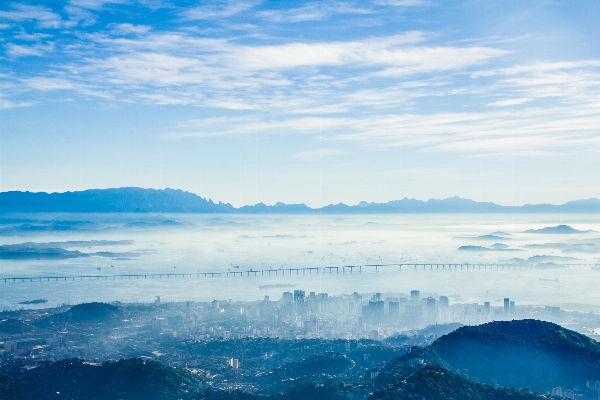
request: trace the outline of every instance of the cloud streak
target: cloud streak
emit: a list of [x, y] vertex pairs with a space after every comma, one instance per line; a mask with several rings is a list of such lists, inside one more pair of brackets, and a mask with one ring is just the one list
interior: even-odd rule
[[[428, 7], [423, 1], [379, 1], [367, 5], [337, 2], [305, 3], [298, 8], [266, 9], [258, 2], [220, 2], [185, 8], [156, 6], [171, 25], [163, 29], [149, 21], [117, 21], [101, 24], [103, 8], [128, 6], [120, 1], [74, 0], [60, 12], [46, 7], [12, 3], [0, 11], [0, 18], [14, 34], [3, 43], [5, 59], [16, 63], [28, 57], [53, 59], [32, 74], [16, 68], [4, 72], [13, 85], [2, 99], [2, 108], [22, 107], [67, 94], [100, 101], [171, 106], [194, 106], [232, 113], [233, 117], [189, 121], [165, 133], [170, 139], [230, 135], [315, 135], [323, 140], [377, 148], [405, 147], [419, 150], [476, 154], [537, 154], [568, 151], [579, 146], [597, 152], [600, 121], [600, 59], [514, 64], [514, 52], [497, 40], [493, 45], [473, 40], [460, 42], [440, 39], [441, 33], [413, 30], [376, 35], [356, 34], [349, 38], [317, 38], [304, 35], [285, 37], [256, 32], [257, 21], [280, 26], [343, 16], [381, 17], [381, 8]], [[296, 152], [298, 158], [306, 159], [341, 154], [331, 150]], [[236, 35], [220, 32], [235, 22], [251, 33]], [[78, 26], [72, 32], [57, 34], [55, 29]]]

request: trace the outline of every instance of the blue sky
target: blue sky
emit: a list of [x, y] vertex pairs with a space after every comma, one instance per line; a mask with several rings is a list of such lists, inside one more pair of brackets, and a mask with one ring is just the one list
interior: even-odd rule
[[0, 6], [0, 174], [1, 190], [60, 191], [127, 186], [180, 188], [235, 205], [298, 201], [314, 206], [340, 202], [354, 204], [362, 200], [380, 202], [407, 197], [423, 199], [459, 196], [508, 205], [545, 202], [559, 203], [578, 198], [600, 197], [600, 1], [466, 1], [390, 0], [352, 2], [322, 1], [237, 1], [201, 2], [73, 0], [69, 1], [3, 2]]

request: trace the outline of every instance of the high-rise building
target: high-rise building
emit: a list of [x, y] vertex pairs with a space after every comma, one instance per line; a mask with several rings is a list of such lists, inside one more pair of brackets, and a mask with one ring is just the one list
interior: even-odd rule
[[427, 315], [427, 323], [431, 325], [431, 324], [435, 324], [437, 321], [437, 312], [436, 301], [433, 297], [429, 297], [426, 299]]
[[328, 303], [329, 297], [327, 293], [320, 293], [318, 294], [319, 306], [319, 312], [323, 313], [327, 311], [328, 309]]
[[405, 307], [405, 311], [403, 319], [404, 323], [407, 327], [412, 328], [420, 327], [424, 321], [423, 319], [424, 315], [424, 305], [420, 302], [409, 302]]
[[595, 391], [600, 393], [600, 381], [586, 381], [586, 388], [591, 389], [589, 390]]
[[390, 301], [388, 304], [388, 314], [391, 320], [395, 320], [399, 317], [400, 313], [400, 303], [397, 301]]
[[442, 308], [448, 308], [449, 306], [449, 298], [446, 296], [440, 296], [439, 299], [439, 306]]
[[349, 307], [349, 311], [351, 315], [355, 315], [356, 314], [362, 310], [362, 296], [360, 295], [356, 292], [354, 292], [351, 297], [351, 301]]
[[509, 298], [504, 298], [504, 313], [507, 314], [510, 312], [510, 302]]
[[384, 301], [378, 300], [380, 301], [375, 301], [371, 300], [368, 305], [362, 307], [363, 313], [363, 322], [369, 324], [376, 324], [382, 322], [384, 315]]
[[305, 310], [305, 291], [301, 290], [295, 290], [294, 293], [293, 297], [294, 301], [294, 306], [297, 314], [304, 314]]
[[228, 359], [228, 364], [232, 369], [237, 370], [239, 367], [239, 360], [237, 359], [232, 358]]
[[313, 314], [318, 313], [319, 311], [319, 299], [316, 293], [317, 292], [310, 292], [309, 295], [306, 300], [307, 310]]
[[[298, 302], [300, 301], [304, 302], [305, 298], [305, 291], [301, 290], [294, 290], [293, 296], [294, 302]], [[313, 293], [314, 295], [314, 292]]]
[[515, 314], [516, 309], [515, 308], [515, 301], [510, 301], [509, 306], [509, 310], [510, 314]]
[[418, 290], [412, 290], [410, 294], [411, 296], [410, 300], [413, 302], [418, 302], [420, 299], [420, 291]]
[[400, 315], [404, 315], [406, 311], [406, 306], [408, 303], [408, 299], [403, 297], [399, 299], [399, 303], [400, 309], [399, 308], [400, 314]]
[[286, 303], [292, 303], [293, 301], [293, 295], [291, 292], [287, 291], [285, 292], [283, 292], [282, 299], [283, 302]]
[[156, 332], [160, 332], [161, 331], [163, 327], [165, 322], [164, 318], [158, 318], [156, 317], [152, 319], [151, 323], [151, 327], [152, 331]]
[[368, 305], [372, 308], [373, 312], [374, 323], [379, 323], [383, 320], [384, 316], [384, 301], [379, 300], [375, 301], [370, 301]]

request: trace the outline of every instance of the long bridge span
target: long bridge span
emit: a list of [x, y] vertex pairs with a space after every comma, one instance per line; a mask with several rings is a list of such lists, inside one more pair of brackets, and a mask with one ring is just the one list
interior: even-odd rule
[[[164, 272], [139, 274], [88, 275], [37, 276], [7, 277], [0, 277], [5, 282], [32, 282], [55, 281], [96, 280], [151, 279], [188, 278], [197, 277], [221, 277], [230, 276], [234, 277], [275, 275], [324, 274], [361, 272], [367, 270], [378, 272], [382, 268], [389, 269], [395, 267], [400, 271], [403, 269], [447, 271], [495, 270], [525, 268], [532, 268], [532, 266], [525, 264], [472, 263], [439, 263], [405, 263], [349, 265], [317, 267], [307, 267], [268, 269], [250, 269], [242, 271], [230, 271], [179, 273], [168, 273]], [[565, 267], [591, 267], [598, 270], [598, 264], [574, 264], [559, 264]]]

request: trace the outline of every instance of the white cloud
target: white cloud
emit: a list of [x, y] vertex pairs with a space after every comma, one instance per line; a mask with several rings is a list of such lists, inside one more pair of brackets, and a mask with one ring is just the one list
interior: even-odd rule
[[500, 100], [487, 104], [490, 106], [499, 106], [503, 107], [508, 106], [512, 106], [522, 104], [534, 100], [531, 98], [515, 98], [511, 99]]
[[[17, 78], [30, 93], [61, 91], [116, 101], [166, 105], [192, 105], [228, 110], [234, 117], [193, 121], [171, 130], [166, 136], [176, 138], [228, 135], [314, 135], [331, 142], [341, 141], [367, 147], [408, 147], [426, 151], [461, 152], [471, 154], [552, 152], [582, 146], [597, 150], [600, 124], [600, 60], [526, 64], [490, 69], [491, 62], [508, 61], [507, 50], [479, 45], [433, 42], [433, 35], [412, 31], [390, 36], [366, 37], [350, 40], [310, 40], [245, 37], [225, 38], [191, 29], [160, 32], [146, 25], [119, 22], [92, 33], [77, 32], [75, 42], [53, 48], [67, 57], [68, 63], [57, 62], [38, 76]], [[368, 12], [361, 9], [343, 9], [343, 3], [311, 3], [303, 7], [261, 14], [263, 18], [288, 22], [324, 18], [332, 12]], [[227, 18], [249, 10], [255, 3], [232, 3], [188, 9], [182, 17], [191, 20]], [[52, 44], [40, 44], [46, 37], [22, 31], [20, 39], [38, 42], [33, 45], [5, 44], [6, 53], [12, 57], [41, 56], [52, 50]], [[64, 25], [59, 16], [44, 8], [13, 6], [12, 11], [4, 12], [4, 19], [19, 21], [36, 19]], [[308, 159], [315, 156], [311, 151], [298, 153], [297, 157]], [[334, 155], [334, 149], [324, 149], [322, 156]], [[101, 7], [90, 2], [85, 7]]]
[[39, 41], [47, 38], [53, 36], [49, 34], [39, 33], [28, 33], [22, 30], [14, 35], [14, 38], [17, 39], [25, 41]]
[[[177, 104], [195, 104], [227, 109], [276, 110], [287, 113], [309, 113], [316, 114], [346, 112], [355, 106], [386, 107], [408, 103], [405, 99], [422, 96], [423, 87], [418, 89], [389, 85], [384, 89], [369, 89], [370, 81], [376, 81], [391, 68], [405, 68], [405, 74], [433, 71], [451, 71], [466, 67], [505, 53], [493, 49], [419, 46], [426, 38], [421, 32], [409, 32], [400, 35], [345, 42], [311, 42], [274, 45], [241, 45], [229, 40], [205, 38], [177, 32], [155, 33], [142, 26], [125, 24], [109, 27], [125, 32], [138, 32], [140, 35], [116, 37], [98, 33], [86, 36], [89, 44], [70, 51], [79, 55], [79, 59], [63, 67], [60, 77], [72, 83], [74, 88], [94, 86], [93, 90], [87, 92], [129, 101], [138, 101]], [[346, 88], [358, 83], [362, 86], [349, 92]], [[329, 74], [322, 74], [322, 69], [329, 69]], [[69, 87], [62, 85], [56, 88], [62, 90]]]
[[96, 16], [94, 14], [83, 8], [78, 7], [70, 5], [63, 7], [68, 16], [71, 24], [75, 25], [80, 24], [84, 26], [89, 26], [95, 24], [96, 20]]
[[600, 60], [580, 60], [582, 61], [559, 62], [547, 62], [535, 63], [524, 65], [516, 65], [508, 68], [486, 69], [472, 73], [472, 77], [483, 77], [503, 75], [517, 75], [537, 73], [542, 73], [552, 71], [579, 69], [589, 67], [600, 67]]
[[527, 108], [517, 111], [504, 111], [469, 113], [441, 113], [429, 115], [414, 114], [392, 115], [358, 119], [350, 125], [340, 127], [347, 131], [334, 135], [333, 140], [349, 141], [368, 146], [394, 146], [415, 147], [440, 151], [495, 154], [528, 154], [557, 151], [567, 151], [585, 145], [591, 150], [600, 151], [600, 115], [597, 104], [584, 107]]
[[47, 53], [53, 51], [54, 45], [50, 43], [45, 45], [38, 44], [32, 45], [17, 45], [12, 43], [5, 45], [7, 54], [12, 57], [38, 56], [39, 57], [43, 56]]
[[[354, 115], [339, 117], [314, 116], [308, 117], [279, 116], [275, 117], [212, 118], [188, 121], [176, 131], [171, 132], [166, 136], [175, 140], [196, 137], [245, 135], [289, 135], [293, 134], [314, 135], [324, 142], [342, 142], [364, 147], [383, 149], [393, 147], [413, 148], [423, 151], [448, 152], [478, 155], [527, 155], [575, 151], [583, 146], [589, 151], [600, 152], [600, 102], [584, 106], [557, 107], [549, 108], [532, 107], [507, 111], [459, 112], [442, 112], [431, 114], [406, 113], [369, 115], [358, 112]], [[301, 158], [313, 158], [319, 156], [316, 150], [297, 154]], [[331, 148], [324, 148], [322, 156], [342, 154], [337, 151], [330, 152]]]
[[121, 23], [119, 24], [110, 24], [109, 26], [111, 29], [111, 33], [119, 35], [138, 34], [144, 34], [150, 31], [151, 27], [147, 25], [136, 25], [128, 23]]
[[405, 7], [419, 6], [428, 5], [430, 4], [430, 1], [422, 0], [375, 0], [374, 3], [380, 5], [386, 6]]
[[128, 0], [70, 0], [70, 4], [77, 7], [88, 9], [96, 10], [100, 10], [106, 4], [123, 4], [128, 2]]
[[35, 78], [26, 79], [25, 82], [31, 87], [37, 90], [43, 91], [62, 90], [71, 90], [75, 88], [75, 84], [67, 79], [55, 78], [51, 78], [37, 77]]
[[[211, 88], [230, 89], [235, 87], [256, 88], [263, 86], [286, 86], [299, 83], [296, 79], [286, 75], [299, 75], [307, 86], [327, 86], [341, 82], [339, 78], [322, 80], [318, 69], [325, 67], [368, 69], [360, 73], [375, 76], [396, 73], [401, 69], [403, 74], [460, 69], [505, 54], [500, 50], [484, 48], [430, 47], [414, 45], [425, 40], [421, 32], [409, 32], [401, 35], [346, 42], [293, 43], [278, 45], [240, 45], [221, 39], [196, 38], [179, 33], [148, 34], [138, 38], [116, 38], [97, 35], [93, 38], [98, 45], [108, 49], [114, 54], [102, 59], [88, 57], [83, 65], [70, 65], [72, 72], [94, 74], [106, 74], [110, 81], [124, 84], [131, 82], [152, 86], [204, 84]], [[146, 29], [135, 27], [136, 31], [142, 32]], [[306, 68], [317, 69], [307, 72]], [[126, 30], [134, 28], [126, 25]]]
[[316, 21], [325, 19], [335, 14], [368, 14], [372, 12], [370, 9], [353, 7], [346, 3], [338, 2], [313, 2], [300, 7], [278, 10], [273, 10], [263, 11], [258, 14], [261, 17], [274, 22], [279, 22], [294, 23], [308, 21]]
[[236, 2], [232, 1], [216, 5], [205, 5], [187, 9], [181, 13], [182, 20], [205, 20], [218, 19], [230, 17], [245, 11], [253, 7], [258, 3], [254, 2]]
[[25, 21], [35, 20], [40, 27], [45, 28], [60, 28], [64, 26], [61, 16], [53, 12], [46, 7], [36, 5], [12, 4], [12, 10], [6, 11], [0, 11], [0, 19], [4, 19], [18, 22]]
[[79, 94], [86, 96], [101, 98], [101, 99], [114, 100], [115, 98], [114, 94], [97, 88], [90, 84], [80, 83], [63, 78], [34, 77], [23, 80], [26, 85], [36, 90], [45, 92], [50, 91], [62, 90], [63, 91], [73, 91]]
[[0, 109], [11, 109], [16, 108], [27, 107], [32, 106], [36, 104], [35, 102], [29, 102], [11, 101], [6, 99], [0, 98]]

